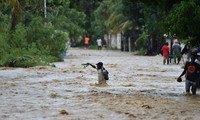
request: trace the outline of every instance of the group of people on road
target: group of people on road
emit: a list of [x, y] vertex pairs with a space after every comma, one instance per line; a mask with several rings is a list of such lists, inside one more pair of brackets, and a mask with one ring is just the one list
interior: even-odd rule
[[[96, 40], [98, 49], [99, 50], [103, 49], [102, 48], [102, 47], [106, 48], [106, 41], [101, 39], [102, 38], [100, 38]], [[89, 37], [85, 37], [84, 40], [84, 44], [85, 48], [88, 48], [89, 47], [89, 43], [90, 39]]]
[[[194, 96], [196, 93], [197, 88], [200, 88], [200, 47], [199, 47], [192, 49], [189, 45], [185, 45], [183, 49], [181, 51], [181, 46], [179, 42], [178, 41], [174, 41], [174, 45], [173, 43], [171, 50], [172, 48], [174, 63], [178, 65], [181, 59], [183, 54], [187, 54], [187, 60], [184, 64], [184, 69], [180, 75], [177, 79], [177, 82], [182, 82], [182, 76], [186, 75], [185, 76], [185, 88], [186, 94], [190, 94], [190, 91]], [[163, 64], [169, 64], [170, 60], [169, 59], [170, 51], [169, 44], [166, 42], [162, 47], [161, 49], [163, 58]]]
[[[175, 39], [173, 46], [172, 44], [172, 48], [171, 48], [173, 53], [172, 53], [174, 61], [175, 64], [179, 64], [180, 61], [182, 56], [181, 51], [181, 47], [180, 43], [176, 40]], [[169, 43], [167, 42], [162, 46], [161, 51], [163, 58], [163, 64], [167, 64], [165, 63], [169, 64], [170, 61], [171, 63], [170, 52]]]
[[107, 48], [107, 45], [106, 40], [103, 39], [103, 40], [101, 38], [97, 39], [96, 43], [97, 41], [98, 50], [101, 50], [103, 48]]
[[[179, 64], [180, 61], [183, 54], [187, 53], [188, 55], [188, 59], [184, 65], [184, 69], [180, 75], [177, 79], [177, 82], [182, 82], [182, 76], [186, 75], [185, 76], [185, 88], [186, 94], [190, 94], [191, 91], [194, 96], [196, 94], [197, 88], [200, 88], [200, 47], [198, 47], [194, 49], [191, 49], [187, 44], [181, 51], [181, 46], [179, 42], [176, 40], [172, 46], [173, 56], [174, 62], [175, 64]], [[89, 63], [83, 65], [89, 66], [87, 65], [89, 65], [96, 69], [98, 74], [98, 83], [94, 85], [100, 86], [105, 85], [103, 86], [107, 85], [108, 75], [108, 71], [103, 67], [103, 63], [102, 62], [98, 62], [96, 65], [96, 66]], [[162, 47], [161, 49], [163, 58], [163, 64], [169, 64], [170, 61], [169, 60], [170, 51], [169, 44], [166, 42]], [[98, 50], [99, 49], [101, 49], [102, 45], [102, 41], [101, 39], [97, 39]], [[190, 57], [190, 61], [189, 59]]]

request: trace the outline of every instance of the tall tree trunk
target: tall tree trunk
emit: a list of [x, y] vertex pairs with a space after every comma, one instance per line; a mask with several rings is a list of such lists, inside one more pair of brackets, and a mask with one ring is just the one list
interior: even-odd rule
[[129, 52], [131, 52], [131, 38], [129, 36], [128, 40], [128, 44]]
[[46, 0], [44, 0], [44, 18], [47, 18], [47, 14], [46, 7]]
[[15, 30], [15, 27], [17, 23], [17, 16], [15, 11], [13, 10], [12, 9], [11, 16], [11, 30]]
[[17, 25], [17, 21], [19, 16], [21, 15], [22, 11], [18, 0], [10, 0], [12, 7], [13, 7], [11, 13], [11, 30], [14, 30], [16, 25]]

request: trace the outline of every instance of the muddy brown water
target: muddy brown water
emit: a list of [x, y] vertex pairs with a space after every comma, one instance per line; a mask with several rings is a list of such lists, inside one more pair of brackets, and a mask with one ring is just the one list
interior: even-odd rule
[[[184, 95], [184, 81], [180, 83], [176, 82], [176, 79], [182, 71], [183, 62], [179, 65], [172, 64], [168, 65], [162, 65], [162, 56], [137, 56], [132, 53], [118, 51], [102, 50], [94, 50], [74, 48], [70, 48], [68, 51], [68, 55], [63, 62], [54, 63], [56, 67], [45, 67], [41, 66], [30, 68], [0, 68], [0, 115], [0, 119], [5, 120], [199, 120], [200, 106], [200, 91], [197, 91], [197, 95]], [[108, 81], [109, 86], [104, 87], [94, 86], [97, 81], [97, 72], [91, 67], [83, 68], [82, 63], [86, 63], [88, 62], [94, 64], [100, 61], [103, 62], [105, 67], [109, 72], [110, 79]]]

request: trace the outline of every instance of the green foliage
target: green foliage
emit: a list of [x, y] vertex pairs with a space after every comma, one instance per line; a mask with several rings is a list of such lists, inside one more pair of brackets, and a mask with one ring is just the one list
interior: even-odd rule
[[20, 25], [19, 23], [16, 27], [16, 29], [17, 30], [13, 31], [10, 41], [9, 39], [10, 43], [9, 41], [10, 46], [14, 48], [27, 49], [28, 45], [27, 47], [28, 44], [26, 38], [27, 33], [26, 29], [24, 25], [20, 23]]
[[11, 48], [8, 43], [8, 36], [6, 32], [0, 32], [0, 44], [1, 42], [0, 47], [0, 53], [2, 57], [1, 57], [3, 60], [3, 56], [9, 53], [9, 51]]
[[[24, 25], [20, 24], [18, 24], [15, 31], [10, 33], [2, 32], [0, 34], [0, 42], [3, 44], [0, 44], [0, 54], [1, 52], [0, 66], [4, 66], [21, 67], [29, 67], [39, 65], [48, 65], [49, 62], [54, 62], [52, 61], [56, 58], [54, 57], [49, 55], [42, 51], [36, 46], [34, 42], [30, 43], [28, 43], [27, 39], [26, 41], [27, 29]], [[11, 36], [13, 37], [10, 37]]]
[[65, 32], [57, 30], [58, 31], [55, 31], [51, 37], [51, 39], [49, 39], [50, 44], [48, 44], [48, 47], [51, 49], [49, 50], [51, 55], [57, 57], [59, 57], [61, 52], [67, 49], [64, 48], [66, 48], [66, 44], [68, 40], [68, 34]]
[[7, 31], [0, 32], [0, 42], [3, 44], [0, 44], [0, 52], [2, 56], [0, 60], [0, 66], [24, 67], [30, 67], [38, 65], [48, 65], [48, 64], [57, 60], [61, 60], [63, 58], [61, 58], [60, 54], [64, 49], [65, 51], [66, 44], [68, 40], [68, 33], [60, 30], [55, 30], [52, 24], [48, 23], [44, 24], [44, 23], [41, 17], [33, 17], [33, 20], [31, 21], [29, 26], [26, 26], [21, 23], [17, 25], [15, 31], [9, 32], [5, 32]]
[[[135, 43], [137, 48], [140, 52], [140, 54], [145, 53], [146, 52], [143, 52], [145, 49], [147, 41], [147, 37], [148, 35], [146, 31], [144, 29], [143, 32], [140, 34], [138, 39], [136, 39]], [[145, 54], [143, 54], [143, 55], [144, 55]]]
[[59, 55], [65, 48], [65, 46], [68, 41], [68, 33], [61, 30], [55, 30], [55, 29], [51, 22], [47, 23], [44, 25], [41, 17], [35, 17], [31, 23], [30, 24], [31, 27], [28, 28], [28, 33], [27, 37], [29, 42], [31, 43], [35, 43], [38, 48], [42, 51], [43, 51], [47, 54], [51, 55], [55, 57], [59, 57]]
[[200, 27], [200, 2], [196, 0], [191, 0], [189, 1], [183, 1], [174, 8], [166, 18], [166, 22], [165, 23], [167, 29], [168, 27], [167, 31], [171, 32], [172, 34], [176, 34], [177, 37], [181, 39], [190, 39], [188, 40], [194, 44], [192, 45], [199, 44], [200, 44], [199, 40], [200, 38], [200, 33], [199, 35]]
[[146, 51], [146, 49], [144, 48], [140, 48], [137, 54], [140, 55], [145, 55]]
[[85, 29], [83, 29], [83, 25], [84, 25], [86, 21], [85, 20], [86, 17], [85, 14], [81, 13], [83, 12], [78, 12], [74, 9], [72, 9], [68, 14], [68, 16], [66, 17], [70, 18], [67, 23], [69, 26], [68, 25], [67, 29], [69, 32], [70, 38], [72, 38], [76, 40], [77, 41], [81, 35], [83, 35], [85, 33]]
[[[63, 5], [51, 10], [51, 12], [55, 14], [54, 16], [50, 15], [49, 20], [52, 20], [52, 22], [54, 26], [55, 29], [61, 30], [67, 32], [71, 40], [72, 44], [77, 44], [79, 41], [80, 35], [81, 37], [84, 33], [85, 35], [85, 29], [83, 27], [85, 24], [86, 20], [86, 15], [82, 12], [80, 12], [73, 8], [71, 9], [69, 9], [69, 2], [67, 3], [66, 1], [65, 5], [63, 2]], [[55, 4], [51, 5], [54, 6], [55, 6]], [[59, 13], [61, 14], [58, 14]]]
[[[106, 26], [109, 28], [112, 33], [125, 32], [128, 30], [133, 29], [135, 29], [136, 25], [135, 27], [135, 19], [131, 19], [133, 18], [129, 17], [133, 15], [132, 12], [128, 11], [129, 12], [125, 11], [128, 9], [126, 5], [123, 4], [124, 1], [123, 0], [119, 0], [117, 1], [110, 1], [110, 5], [111, 5], [108, 10], [110, 12], [109, 15], [108, 19], [104, 22], [106, 22]], [[128, 14], [130, 15], [127, 15]]]
[[103, 38], [104, 34], [108, 32], [107, 31], [108, 27], [107, 27], [105, 22], [108, 18], [110, 13], [109, 14], [108, 8], [109, 10], [110, 1], [103, 1], [95, 11], [93, 12], [94, 20], [92, 23], [92, 29], [93, 27], [92, 31], [93, 35], [92, 36], [92, 40], [94, 40], [95, 42], [93, 43], [96, 43], [96, 41], [98, 38]]
[[38, 50], [34, 51], [33, 48], [27, 50], [23, 50], [18, 48], [14, 49], [12, 49], [9, 54], [3, 56], [3, 59], [0, 65], [1, 66], [19, 67], [29, 67], [41, 65], [48, 65], [48, 63], [53, 61], [53, 57], [45, 55], [46, 54], [42, 54], [37, 48], [34, 48]]
[[[38, 65], [46, 65], [50, 63], [58, 60], [62, 60], [61, 52], [66, 50], [66, 45], [69, 41], [69, 37], [75, 41], [79, 39], [83, 35], [85, 31], [82, 27], [85, 22], [85, 15], [83, 12], [79, 12], [75, 9], [71, 9], [69, 5], [70, 5], [70, 0], [58, 0], [60, 1], [52, 0], [47, 0], [47, 18], [44, 18], [44, 1], [39, 0], [31, 1], [19, 1], [18, 4], [12, 4], [8, 1], [3, 1], [0, 5], [0, 52], [2, 56], [0, 59], [0, 66], [28, 67]], [[10, 16], [12, 12], [12, 8], [16, 8], [15, 11], [21, 15], [19, 16], [13, 16], [13, 13], [11, 18], [13, 23], [10, 22]], [[15, 26], [11, 27], [15, 29], [10, 30], [11, 25]]]
[[9, 24], [9, 16], [8, 15], [4, 15], [4, 14], [0, 12], [0, 32], [3, 32], [4, 30], [4, 32], [8, 30], [4, 29], [9, 27], [9, 26], [8, 22]]

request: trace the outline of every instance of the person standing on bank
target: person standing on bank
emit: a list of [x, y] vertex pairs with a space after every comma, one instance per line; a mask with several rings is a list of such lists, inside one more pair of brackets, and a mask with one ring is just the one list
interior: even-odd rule
[[167, 41], [162, 47], [161, 50], [163, 58], [163, 63], [164, 65], [167, 61], [167, 64], [169, 64], [169, 46], [167, 45], [169, 45]]
[[200, 65], [195, 62], [196, 57], [196, 53], [192, 53], [191, 57], [191, 61], [186, 62], [185, 67], [184, 65], [184, 69], [180, 76], [177, 78], [177, 82], [182, 82], [181, 76], [182, 77], [184, 74], [186, 79], [185, 83], [185, 86], [186, 94], [189, 94], [191, 89], [192, 94], [195, 95], [196, 93], [197, 87], [197, 83], [200, 77]]
[[102, 40], [101, 39], [97, 39], [98, 50], [100, 50], [102, 46]]

